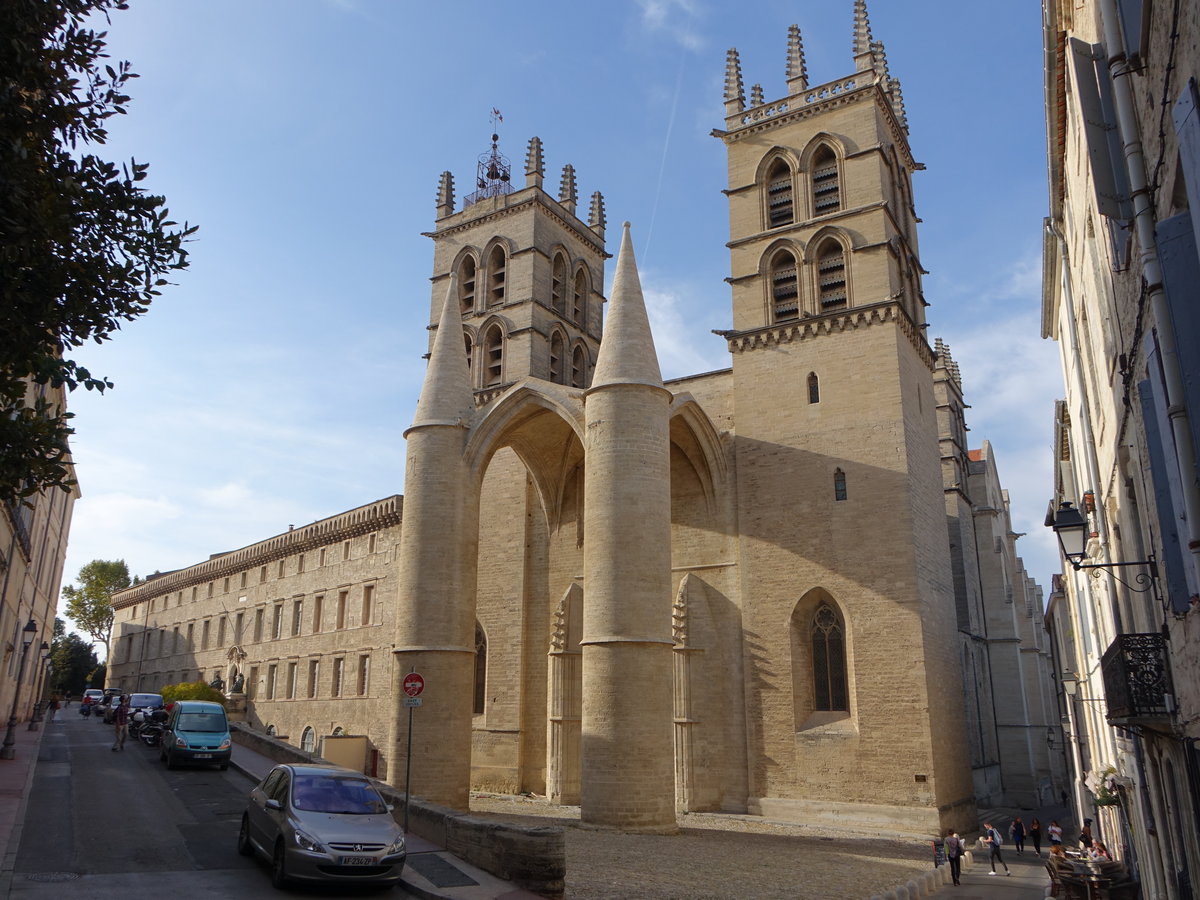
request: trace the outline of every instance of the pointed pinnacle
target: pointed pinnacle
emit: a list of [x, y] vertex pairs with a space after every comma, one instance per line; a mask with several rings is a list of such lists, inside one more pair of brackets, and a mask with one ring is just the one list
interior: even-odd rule
[[808, 88], [808, 79], [801, 32], [798, 24], [789, 25], [788, 36], [787, 61], [785, 73], [790, 94], [800, 93]]
[[662, 387], [662, 378], [641, 287], [630, 234], [630, 223], [624, 222], [605, 328], [593, 376], [592, 387], [613, 384], [642, 384]]
[[734, 47], [727, 51], [727, 59], [724, 90], [724, 97], [727, 115], [742, 111], [745, 107], [745, 101], [744, 88], [738, 52]]
[[452, 274], [448, 280], [448, 285], [421, 392], [414, 415], [413, 426], [437, 424], [441, 425], [456, 424], [470, 415], [474, 409], [474, 400], [469, 367], [464, 351], [462, 322], [458, 301], [458, 275]]
[[444, 171], [440, 177], [437, 198], [437, 219], [453, 214], [454, 210], [454, 185], [453, 176], [450, 171]]
[[570, 213], [574, 214], [577, 206], [577, 188], [574, 168], [571, 164], [567, 164], [563, 167], [558, 200]]
[[526, 187], [534, 186], [541, 187], [544, 176], [544, 165], [542, 144], [539, 137], [535, 136], [529, 140], [526, 158]]
[[606, 225], [606, 214], [605, 210], [604, 199], [600, 191], [596, 191], [591, 196], [591, 201], [589, 211], [588, 225], [603, 241]]
[[867, 8], [865, 0], [855, 0], [854, 7], [854, 32], [853, 53], [855, 57], [871, 52], [871, 44], [872, 38]]
[[752, 108], [762, 105], [764, 102], [764, 96], [762, 86], [759, 84], [754, 84], [751, 88], [751, 94], [750, 105]]

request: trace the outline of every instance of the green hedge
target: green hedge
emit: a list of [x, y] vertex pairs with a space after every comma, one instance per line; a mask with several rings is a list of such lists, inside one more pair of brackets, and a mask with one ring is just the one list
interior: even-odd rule
[[197, 700], [217, 702], [224, 706], [226, 699], [223, 693], [210, 685], [200, 681], [163, 686], [161, 691], [164, 701], [168, 703], [179, 700]]

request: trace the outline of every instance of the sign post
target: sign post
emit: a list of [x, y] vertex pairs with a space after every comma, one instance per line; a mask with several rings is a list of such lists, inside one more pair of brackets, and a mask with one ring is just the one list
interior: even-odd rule
[[402, 689], [405, 695], [404, 706], [408, 708], [408, 729], [406, 761], [404, 822], [403, 828], [406, 836], [409, 830], [409, 817], [413, 716], [413, 709], [421, 704], [420, 696], [424, 689], [425, 683], [423, 676], [416, 673], [415, 668], [402, 679]]

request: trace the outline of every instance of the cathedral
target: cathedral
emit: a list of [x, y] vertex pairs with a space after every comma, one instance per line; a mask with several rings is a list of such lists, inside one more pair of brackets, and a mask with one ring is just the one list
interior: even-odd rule
[[[784, 82], [772, 101], [757, 83], [747, 97], [736, 50], [726, 56], [725, 119], [714, 133], [727, 148], [731, 303], [728, 369], [663, 381], [627, 223], [619, 230], [611, 295], [604, 297], [607, 218], [599, 192], [581, 209], [572, 167], [563, 168], [557, 197], [546, 190], [542, 144], [530, 139], [520, 179], [494, 141], [460, 207], [449, 171], [438, 186], [427, 376], [409, 429], [403, 494], [147, 581], [119, 595], [110, 682], [142, 689], [213, 672], [223, 684], [244, 675], [248, 722], [313, 750], [318, 734], [365, 734], [371, 770], [431, 801], [466, 810], [471, 789], [531, 793], [580, 808], [583, 822], [649, 833], [674, 831], [679, 811], [729, 811], [865, 831], [928, 835], [975, 828], [977, 793], [1002, 789], [991, 700], [975, 691], [989, 664], [968, 632], [983, 615], [979, 571], [964, 572], [964, 534], [974, 528], [966, 448], [959, 377], [945, 347], [928, 343], [911, 178], [915, 171], [901, 91], [870, 28], [865, 0], [854, 0], [853, 58], [841, 78], [810, 82], [799, 27], [789, 29]], [[411, 672], [426, 684], [418, 709], [401, 705]], [[1031, 677], [1014, 655], [1015, 691]]]

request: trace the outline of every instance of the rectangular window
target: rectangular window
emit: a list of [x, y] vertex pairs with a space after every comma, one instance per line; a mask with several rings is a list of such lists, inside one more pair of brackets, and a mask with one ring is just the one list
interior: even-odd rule
[[333, 665], [333, 675], [332, 696], [336, 697], [340, 697], [342, 692], [344, 668], [344, 658], [335, 658]]
[[359, 660], [358, 683], [358, 694], [363, 697], [368, 693], [369, 687], [369, 679], [370, 655], [362, 655]]
[[218, 636], [217, 647], [224, 647], [226, 642], [227, 619], [223, 615], [219, 620], [218, 625]]
[[278, 564], [278, 577], [284, 577], [285, 561], [281, 559]]
[[163, 655], [163, 651], [165, 636], [165, 631], [158, 631], [157, 651], [157, 655], [159, 656]]
[[376, 551], [376, 533], [369, 534], [368, 543], [368, 553], [373, 555]]
[[240, 612], [236, 614], [234, 633], [234, 642], [239, 645], [243, 642], [244, 622], [244, 613]]
[[240, 575], [240, 587], [244, 589], [247, 585], [247, 572], [243, 571]]
[[262, 566], [259, 573], [260, 579], [260, 583], [264, 583], [267, 579], [267, 566]]
[[214, 582], [207, 582], [207, 597], [210, 598], [213, 596]]
[[289, 662], [287, 672], [287, 691], [286, 695], [287, 699], [296, 699], [297, 662]]
[[283, 603], [276, 603], [273, 609], [272, 626], [271, 633], [272, 639], [277, 640], [281, 638], [282, 634], [283, 608]]
[[316, 698], [318, 694], [319, 670], [319, 660], [314, 659], [309, 661], [308, 681], [308, 698]]
[[348, 560], [350, 557], [351, 542], [348, 540], [343, 543], [343, 556], [342, 554], [343, 561]]
[[208, 649], [210, 636], [210, 628], [211, 620], [206, 619], [202, 625], [201, 650]]
[[372, 624], [373, 606], [373, 599], [374, 585], [365, 585], [363, 589], [363, 593], [360, 625], [365, 626]]
[[251, 700], [256, 699], [257, 695], [258, 679], [259, 668], [255, 666], [250, 668], [247, 682], [245, 686], [247, 698]]
[[230, 588], [230, 580], [227, 576], [223, 581], [223, 593], [228, 593]]
[[180, 649], [180, 630], [178, 624], [173, 630], [172, 648], [171, 653], [178, 653]]
[[262, 607], [255, 609], [254, 631], [253, 638], [255, 642], [261, 642], [263, 635], [263, 625], [264, 611]]
[[297, 562], [297, 573], [304, 573], [304, 567], [305, 557], [303, 553], [298, 555]]
[[268, 666], [267, 684], [266, 691], [267, 699], [275, 699], [277, 671], [278, 666], [273, 664]]
[[339, 591], [338, 596], [336, 614], [336, 629], [340, 630], [346, 628], [346, 608], [348, 595], [348, 591]]
[[179, 591], [177, 595], [177, 606], [182, 605], [183, 599], [183, 592]]
[[191, 601], [194, 602], [197, 600], [197, 592], [198, 588], [194, 585], [191, 590]]
[[323, 567], [326, 563], [326, 548], [321, 548], [319, 552], [319, 566]]
[[302, 620], [302, 611], [303, 603], [302, 599], [296, 599], [293, 604], [293, 610], [291, 628], [291, 635], [296, 636], [301, 634]]
[[313, 633], [319, 633], [322, 629], [323, 624], [322, 621], [324, 595], [317, 595], [314, 599], [312, 623], [312, 627]]
[[194, 623], [188, 623], [186, 635], [186, 648], [189, 652], [194, 646], [193, 640], [194, 636]]

